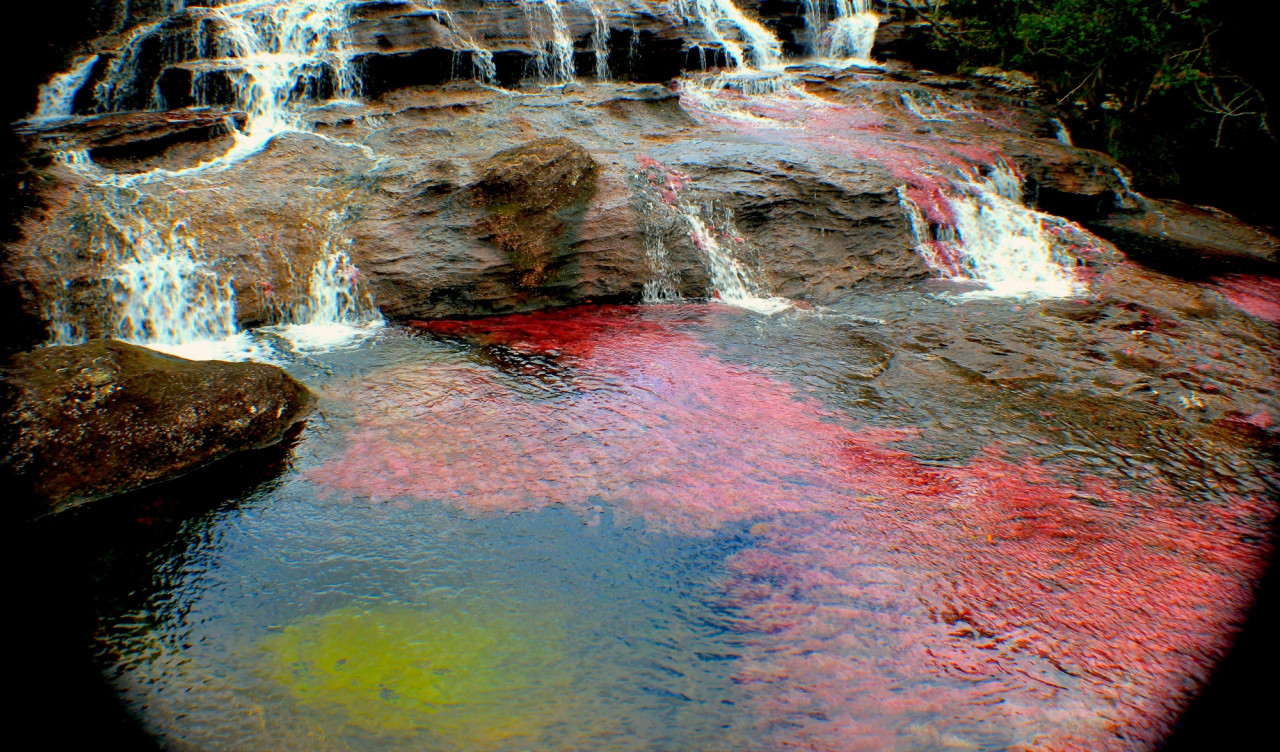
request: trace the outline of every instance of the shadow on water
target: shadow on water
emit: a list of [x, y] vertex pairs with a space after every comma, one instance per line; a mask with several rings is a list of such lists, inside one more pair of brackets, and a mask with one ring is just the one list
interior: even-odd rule
[[[1230, 652], [1218, 667], [1209, 683], [1180, 719], [1173, 733], [1162, 748], [1162, 752], [1196, 752], [1214, 749], [1247, 749], [1256, 746], [1256, 740], [1273, 737], [1277, 726], [1275, 718], [1276, 700], [1275, 680], [1280, 667], [1280, 652], [1277, 648], [1276, 638], [1280, 631], [1277, 609], [1280, 596], [1276, 560], [1274, 554], [1266, 575], [1259, 585], [1249, 617]], [[1280, 542], [1280, 536], [1272, 529], [1272, 543]]]
[[240, 500], [275, 483], [288, 468], [301, 429], [294, 429], [285, 440], [274, 446], [231, 457], [172, 481], [37, 521], [11, 525], [13, 568], [10, 610], [17, 649], [10, 675], [20, 690], [11, 716], [44, 750], [81, 749], [160, 750], [164, 747], [144, 730], [105, 679], [89, 647], [99, 616], [111, 602], [144, 596], [156, 560], [187, 548], [189, 540], [221, 515], [234, 510]]

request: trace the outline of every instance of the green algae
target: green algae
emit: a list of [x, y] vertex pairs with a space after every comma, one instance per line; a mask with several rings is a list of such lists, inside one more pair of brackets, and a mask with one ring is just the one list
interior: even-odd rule
[[520, 746], [572, 723], [575, 712], [575, 668], [565, 651], [563, 621], [553, 608], [480, 601], [453, 596], [429, 605], [401, 604], [351, 605], [295, 621], [261, 641], [267, 680], [285, 689], [293, 699], [329, 723], [378, 734], [415, 734], [430, 738], [435, 746], [469, 749]]

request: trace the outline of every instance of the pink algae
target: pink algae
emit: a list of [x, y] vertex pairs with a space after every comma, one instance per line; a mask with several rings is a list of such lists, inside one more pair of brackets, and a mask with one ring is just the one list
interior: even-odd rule
[[508, 373], [480, 366], [420, 364], [389, 368], [354, 385], [356, 427], [344, 455], [309, 472], [309, 479], [332, 493], [397, 501], [437, 500], [473, 513], [506, 513], [558, 505], [585, 512], [600, 504], [651, 529], [701, 536], [751, 522], [752, 544], [729, 558], [724, 600], [745, 646], [736, 681], [773, 746], [812, 750], [932, 749], [958, 745], [1050, 750], [1154, 748], [1224, 652], [1268, 554], [1251, 536], [1275, 515], [1271, 502], [1246, 497], [1199, 507], [1180, 502], [1171, 488], [1124, 492], [1071, 467], [1007, 460], [995, 445], [963, 466], [926, 466], [894, 444], [914, 434], [910, 428], [846, 428], [834, 414], [763, 371], [722, 360], [694, 335], [741, 313], [710, 307], [584, 308], [483, 320], [422, 323], [419, 329], [507, 351]]
[[1280, 323], [1280, 280], [1254, 275], [1230, 275], [1213, 279], [1214, 285], [1232, 305], [1252, 316], [1274, 323]]

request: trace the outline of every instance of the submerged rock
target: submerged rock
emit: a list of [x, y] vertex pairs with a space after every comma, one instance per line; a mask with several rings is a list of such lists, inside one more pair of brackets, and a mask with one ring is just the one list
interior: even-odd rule
[[239, 451], [271, 445], [312, 410], [312, 399], [307, 388], [274, 365], [185, 360], [114, 340], [97, 340], [82, 345], [44, 348], [12, 356], [0, 372], [0, 396], [4, 417], [0, 425], [0, 476], [25, 506], [18, 512], [25, 517], [51, 513], [174, 477]]

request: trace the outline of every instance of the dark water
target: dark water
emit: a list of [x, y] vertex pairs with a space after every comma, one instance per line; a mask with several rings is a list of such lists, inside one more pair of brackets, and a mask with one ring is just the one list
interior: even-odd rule
[[[118, 504], [116, 514], [60, 521], [80, 535], [76, 580], [94, 609], [57, 639], [90, 632], [87, 650], [139, 727], [170, 749], [628, 749], [715, 750], [1154, 749], [1231, 646], [1269, 557], [1276, 477], [1265, 409], [1274, 409], [1274, 326], [1227, 306], [1164, 328], [1121, 305], [941, 299], [932, 288], [852, 299], [843, 308], [762, 316], [715, 304], [594, 308], [390, 329], [374, 342], [291, 365], [321, 396], [321, 410], [287, 448]], [[1097, 359], [1140, 327], [1156, 330], [1139, 353]], [[1204, 382], [1225, 373], [1215, 391], [1176, 390], [1168, 383], [1183, 371]]]

